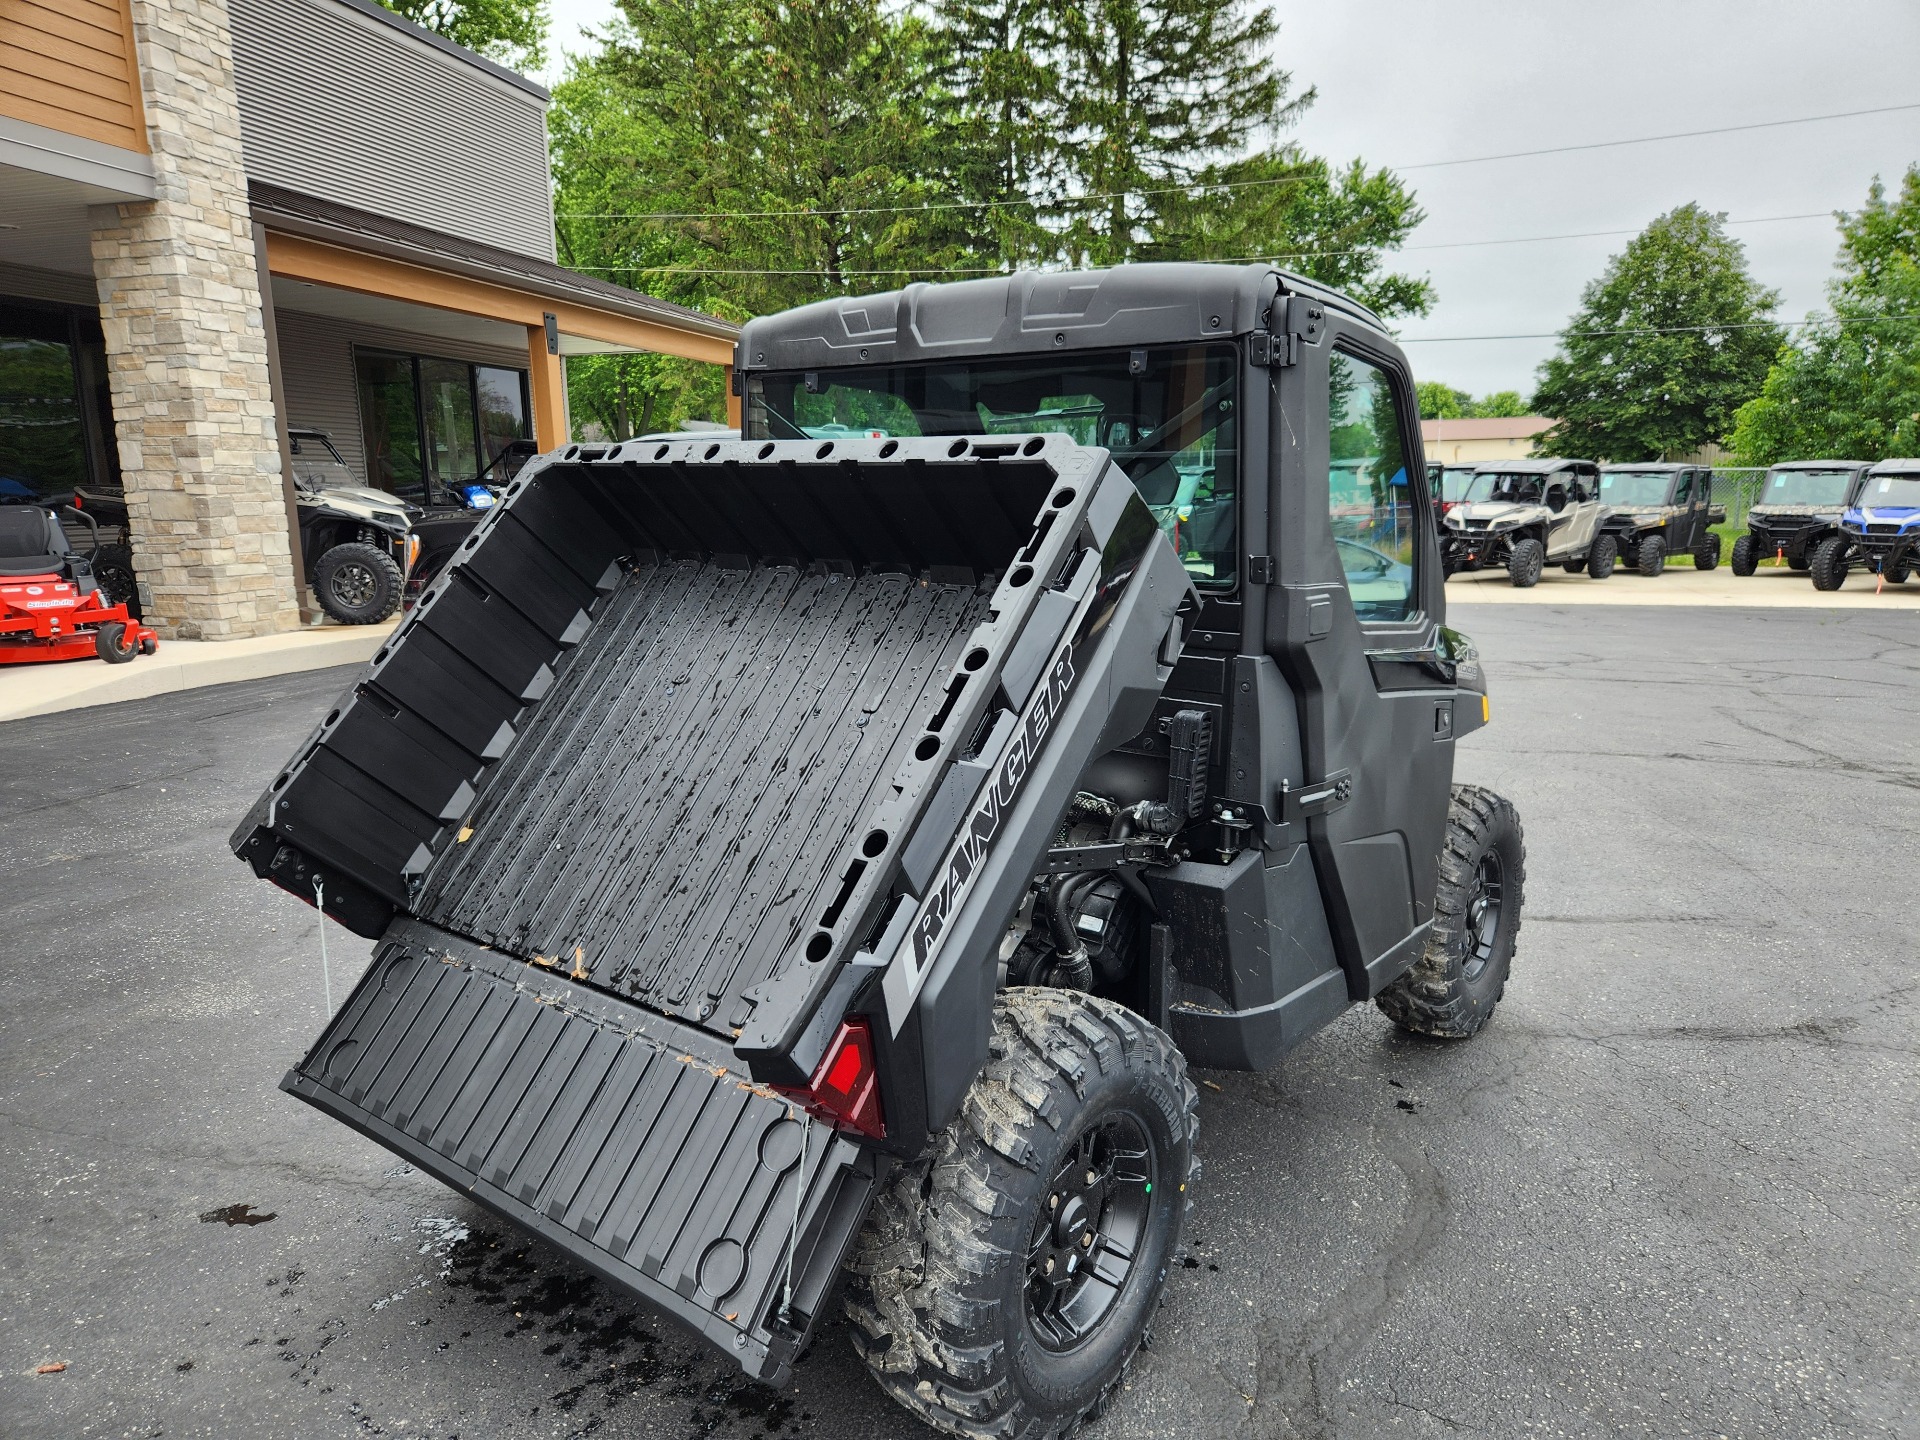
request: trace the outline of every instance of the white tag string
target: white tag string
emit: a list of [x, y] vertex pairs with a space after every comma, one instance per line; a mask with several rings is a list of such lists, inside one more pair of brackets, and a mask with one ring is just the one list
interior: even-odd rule
[[811, 1112], [803, 1112], [802, 1144], [796, 1175], [794, 1210], [787, 1243], [786, 1272], [780, 1318], [783, 1324], [790, 1323], [793, 1291], [793, 1274], [802, 1206], [806, 1185], [806, 1163], [813, 1118]]
[[318, 922], [326, 1012], [326, 1017], [330, 1020], [334, 1012], [331, 1000], [330, 971], [326, 944], [323, 881], [316, 873], [313, 883]]

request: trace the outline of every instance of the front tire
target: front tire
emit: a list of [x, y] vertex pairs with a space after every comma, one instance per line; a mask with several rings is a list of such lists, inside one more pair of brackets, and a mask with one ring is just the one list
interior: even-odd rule
[[1524, 834], [1516, 811], [1506, 799], [1479, 786], [1454, 785], [1445, 844], [1441, 856], [1433, 923], [1420, 961], [1376, 997], [1376, 1005], [1401, 1029], [1456, 1040], [1473, 1035], [1487, 1023], [1503, 995], [1520, 926], [1525, 874]]
[[1071, 991], [1012, 988], [997, 998], [989, 1062], [955, 1118], [917, 1165], [904, 1167], [881, 1193], [849, 1264], [845, 1308], [856, 1348], [883, 1389], [923, 1420], [952, 1435], [1024, 1440], [1063, 1435], [1100, 1408], [1119, 1383], [1157, 1308], [1197, 1173], [1197, 1092], [1171, 1039], [1113, 1002]]
[[360, 625], [377, 623], [390, 617], [400, 607], [405, 579], [393, 558], [374, 546], [357, 542], [339, 545], [325, 551], [314, 565], [314, 589], [319, 603], [329, 616], [344, 624]]
[[1735, 576], [1744, 577], [1753, 575], [1756, 571], [1760, 556], [1758, 544], [1754, 536], [1749, 533], [1736, 538], [1732, 549], [1730, 567]]
[[1543, 571], [1545, 560], [1545, 547], [1537, 540], [1527, 538], [1514, 542], [1511, 548], [1508, 565], [1509, 579], [1515, 588], [1529, 588], [1537, 584]]
[[1883, 578], [1887, 584], [1898, 585], [1904, 584], [1910, 575], [1910, 562], [1903, 560], [1897, 563], [1889, 565], [1883, 563], [1881, 573]]
[[127, 627], [119, 621], [110, 621], [99, 626], [94, 633], [95, 650], [99, 658], [109, 664], [116, 665], [130, 662], [139, 650], [139, 646], [126, 638]]
[[1587, 559], [1586, 572], [1591, 579], [1604, 580], [1610, 577], [1614, 571], [1617, 557], [1617, 540], [1612, 534], [1602, 534], [1593, 540]]
[[1720, 562], [1722, 550], [1722, 538], [1716, 534], [1710, 534], [1693, 552], [1695, 568], [1700, 571], [1711, 571], [1716, 570]]
[[1842, 536], [1830, 536], [1820, 542], [1813, 552], [1809, 564], [1810, 578], [1815, 589], [1821, 591], [1837, 591], [1845, 583], [1850, 567], [1846, 553], [1848, 541]]
[[1665, 538], [1659, 536], [1649, 536], [1641, 541], [1637, 548], [1637, 571], [1644, 577], [1653, 578], [1663, 573], [1666, 561], [1667, 549]]

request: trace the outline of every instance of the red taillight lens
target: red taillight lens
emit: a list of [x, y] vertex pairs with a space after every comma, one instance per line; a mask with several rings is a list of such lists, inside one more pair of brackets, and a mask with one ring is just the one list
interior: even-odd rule
[[822, 1119], [876, 1139], [885, 1138], [885, 1124], [880, 1098], [870, 1022], [864, 1017], [855, 1016], [842, 1021], [806, 1089], [788, 1091]]

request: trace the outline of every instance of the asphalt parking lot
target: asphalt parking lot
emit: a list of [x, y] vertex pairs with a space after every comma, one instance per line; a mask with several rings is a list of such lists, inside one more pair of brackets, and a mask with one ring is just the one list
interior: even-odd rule
[[[1355, 1010], [1268, 1075], [1205, 1074], [1202, 1193], [1153, 1343], [1097, 1436], [1891, 1436], [1920, 1434], [1920, 1083], [1915, 885], [1920, 869], [1920, 613], [1562, 606], [1455, 606], [1489, 660], [1494, 725], [1463, 742], [1459, 776], [1509, 793], [1529, 830], [1528, 906], [1512, 983], [1491, 1029], [1462, 1047], [1410, 1041], [1370, 1009]], [[0, 725], [0, 938], [0, 1431], [9, 1436], [874, 1437], [913, 1433], [828, 1327], [783, 1394], [755, 1386], [440, 1185], [274, 1088], [323, 1018], [314, 912], [250, 879], [224, 845], [245, 806], [353, 672], [335, 669]], [[336, 999], [368, 946], [332, 929]]]

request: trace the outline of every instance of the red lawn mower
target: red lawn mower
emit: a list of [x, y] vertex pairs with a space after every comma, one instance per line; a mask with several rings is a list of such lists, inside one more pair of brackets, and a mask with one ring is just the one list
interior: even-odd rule
[[[74, 552], [54, 512], [35, 505], [0, 505], [0, 665], [98, 657], [114, 665], [157, 650], [157, 635], [134, 620], [124, 604], [112, 603], [95, 581], [90, 558]], [[99, 552], [97, 523], [83, 511], [64, 506], [87, 522], [95, 534], [94, 553]]]

